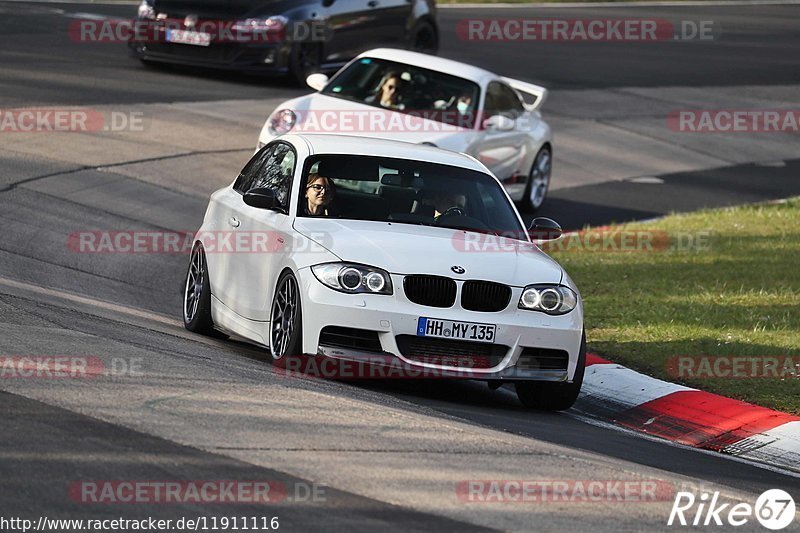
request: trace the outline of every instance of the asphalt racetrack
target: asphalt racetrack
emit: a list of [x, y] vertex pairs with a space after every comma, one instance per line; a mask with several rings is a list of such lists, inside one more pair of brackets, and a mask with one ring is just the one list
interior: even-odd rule
[[[280, 530], [431, 530], [642, 531], [665, 530], [673, 498], [635, 504], [600, 502], [476, 503], [464, 501], [458, 488], [465, 480], [658, 480], [677, 490], [720, 492], [723, 501], [752, 503], [763, 490], [781, 488], [800, 498], [800, 479], [796, 475], [627, 433], [582, 415], [580, 407], [559, 414], [525, 411], [510, 389], [491, 390], [480, 382], [348, 382], [286, 376], [271, 366], [264, 350], [236, 341], [200, 337], [185, 331], [180, 320], [185, 254], [84, 254], [69, 247], [69, 235], [86, 230], [194, 230], [200, 225], [210, 192], [231, 182], [251, 153], [264, 118], [281, 100], [304, 93], [284, 80], [188, 69], [146, 67], [127, 55], [124, 44], [74, 42], [67, 27], [77, 17], [130, 18], [136, 5], [0, 2], [0, 109], [76, 106], [142, 118], [143, 128], [83, 133], [0, 133], [0, 355], [89, 356], [118, 371], [86, 379], [0, 379], [0, 517], [102, 519], [122, 518], [280, 517]], [[536, 17], [656, 17], [674, 21], [713, 20], [718, 32], [708, 41], [641, 43], [466, 43], [455, 33], [458, 21], [472, 17], [530, 17], [531, 9], [440, 9], [443, 55], [547, 86], [553, 93], [543, 112], [554, 129], [556, 161], [551, 194], [542, 212], [568, 227], [651, 218], [671, 212], [784, 198], [800, 193], [798, 135], [785, 133], [709, 135], [671, 131], [663, 118], [674, 109], [791, 108], [800, 93], [800, 34], [796, 29], [800, 5], [537, 8]], [[286, 493], [270, 503], [98, 503], [79, 495], [86, 483], [105, 480], [236, 481], [269, 480], [274, 493]], [[753, 522], [740, 530], [761, 530]]]

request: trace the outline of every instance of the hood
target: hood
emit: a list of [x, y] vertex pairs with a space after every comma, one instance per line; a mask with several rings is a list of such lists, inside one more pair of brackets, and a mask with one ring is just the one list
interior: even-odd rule
[[236, 20], [253, 16], [270, 16], [282, 14], [298, 4], [297, 0], [261, 0], [257, 1], [247, 0], [155, 0], [154, 7], [157, 13], [166, 13], [170, 18], [183, 17], [191, 14], [197, 16], [201, 19], [226, 20]]
[[[446, 124], [440, 122], [353, 101], [316, 93], [290, 100], [280, 105], [276, 109], [291, 109], [298, 114], [298, 123], [289, 133], [301, 134], [328, 133], [361, 136], [416, 143], [428, 142], [445, 149], [460, 152], [464, 151], [476, 133], [474, 130]], [[262, 143], [264, 136], [269, 134], [265, 129], [262, 133]]]
[[[523, 286], [535, 283], [559, 283], [562, 278], [562, 269], [555, 261], [530, 243], [512, 246], [510, 241], [497, 242], [493, 237], [466, 231], [397, 223], [309, 218], [297, 218], [294, 225], [297, 231], [328, 249], [344, 261], [359, 263], [382, 268], [394, 274], [424, 274], [444, 276], [464, 280], [471, 279], [493, 281], [513, 286]], [[465, 268], [465, 274], [457, 275], [450, 269], [454, 266]]]

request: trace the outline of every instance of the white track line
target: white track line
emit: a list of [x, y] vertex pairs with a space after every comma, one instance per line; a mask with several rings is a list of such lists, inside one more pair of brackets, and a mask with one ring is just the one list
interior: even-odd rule
[[55, 289], [48, 288], [0, 277], [0, 286], [4, 286], [28, 291], [43, 295], [54, 297], [76, 303], [88, 305], [126, 315], [153, 321], [170, 326], [182, 326], [182, 322], [161, 315], [140, 309], [120, 305]]

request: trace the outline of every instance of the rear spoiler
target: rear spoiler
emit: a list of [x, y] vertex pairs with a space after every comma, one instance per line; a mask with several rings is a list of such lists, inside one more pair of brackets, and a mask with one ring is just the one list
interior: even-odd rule
[[519, 92], [523, 93], [523, 97], [530, 95], [536, 99], [531, 103], [523, 103], [528, 111], [532, 111], [540, 109], [546, 100], [549, 92], [546, 88], [533, 84], [509, 78], [502, 78], [503, 81]]

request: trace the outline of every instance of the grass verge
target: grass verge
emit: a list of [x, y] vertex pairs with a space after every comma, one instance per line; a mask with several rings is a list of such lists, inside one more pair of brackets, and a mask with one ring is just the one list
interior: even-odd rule
[[[794, 198], [782, 203], [752, 205], [669, 216], [649, 223], [627, 224], [599, 230], [594, 242], [579, 234], [572, 243], [565, 236], [553, 246], [552, 256], [562, 264], [581, 290], [584, 300], [589, 350], [642, 372], [660, 378], [787, 412], [800, 415], [800, 198]], [[601, 234], [607, 238], [607, 245], [626, 244], [613, 252], [598, 239]], [[689, 365], [687, 357], [697, 358]]]

